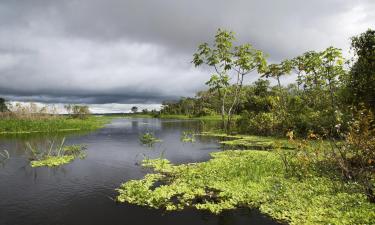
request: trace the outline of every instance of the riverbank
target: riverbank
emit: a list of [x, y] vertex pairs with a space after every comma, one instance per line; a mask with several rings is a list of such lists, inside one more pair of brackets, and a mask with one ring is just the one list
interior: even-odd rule
[[[162, 208], [168, 210], [178, 210], [190, 207], [209, 211], [216, 214], [226, 210], [240, 207], [257, 208], [262, 212], [283, 223], [296, 224], [371, 224], [375, 219], [375, 205], [369, 202], [360, 185], [355, 182], [345, 182], [328, 174], [319, 172], [320, 168], [314, 168], [300, 167], [309, 171], [296, 171], [298, 174], [288, 173], [285, 169], [283, 158], [292, 146], [287, 148], [267, 151], [251, 150], [230, 150], [211, 154], [213, 158], [207, 162], [173, 165], [167, 159], [144, 160], [142, 166], [152, 168], [154, 172], [147, 175], [141, 180], [134, 180], [124, 183], [118, 190], [119, 194], [116, 200], [154, 208]], [[268, 144], [271, 140], [262, 138], [257, 139], [253, 136], [246, 139], [255, 146], [256, 142], [263, 141]], [[299, 173], [305, 173], [302, 177]]]
[[50, 116], [52, 117], [44, 118], [4, 118], [0, 120], [0, 134], [16, 134], [39, 133], [57, 132], [72, 131], [79, 131], [94, 130], [103, 127], [110, 119], [110, 118], [95, 116], [90, 116], [85, 119], [78, 119], [72, 118], [65, 116]]
[[[153, 114], [135, 113], [127, 113], [129, 114], [119, 115], [114, 115], [106, 116], [104, 117], [119, 118], [152, 118], [167, 119], [171, 119], [190, 120], [194, 120], [213, 121], [221, 121], [221, 116], [219, 115], [205, 116], [195, 116], [180, 114]], [[238, 117], [237, 115], [236, 119]]]

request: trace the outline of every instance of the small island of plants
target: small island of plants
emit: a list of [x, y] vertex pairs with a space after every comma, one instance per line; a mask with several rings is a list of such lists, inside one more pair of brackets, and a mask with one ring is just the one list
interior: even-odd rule
[[77, 158], [83, 159], [86, 155], [85, 151], [86, 147], [85, 145], [64, 145], [65, 139], [64, 137], [60, 143], [55, 143], [55, 141], [50, 142], [48, 148], [42, 148], [39, 146], [33, 146], [28, 142], [26, 145], [30, 153], [30, 163], [31, 167], [54, 167], [59, 166], [70, 163]]

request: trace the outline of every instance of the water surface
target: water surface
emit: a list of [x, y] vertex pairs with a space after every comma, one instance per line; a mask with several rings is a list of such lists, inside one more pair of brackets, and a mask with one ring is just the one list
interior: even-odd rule
[[[61, 139], [62, 135], [46, 135], [11, 137], [0, 137], [0, 149], [7, 149], [11, 155], [10, 159], [0, 165], [0, 225], [108, 225], [149, 225], [197, 225], [204, 224], [231, 225], [250, 224], [265, 225], [277, 224], [255, 210], [242, 209], [225, 212], [219, 215], [213, 215], [209, 213], [191, 209], [177, 212], [167, 212], [126, 204], [119, 204], [112, 200], [117, 195], [115, 190], [124, 181], [142, 178], [148, 171], [137, 165], [144, 157], [153, 158], [162, 156], [177, 164], [181, 163], [205, 161], [209, 159], [209, 152], [220, 151], [220, 147], [215, 140], [207, 138], [200, 138], [194, 143], [181, 143], [180, 138], [181, 132], [189, 130], [200, 131], [202, 124], [196, 121], [165, 120], [153, 119], [115, 119], [104, 128], [86, 135], [79, 134], [71, 135], [66, 135], [66, 144], [87, 144], [87, 157], [82, 160], [78, 159], [67, 165], [56, 168], [30, 168], [25, 142], [29, 142], [35, 145], [44, 146], [47, 141], [53, 139]], [[147, 131], [154, 133], [156, 137], [162, 139], [162, 143], [156, 143], [152, 149], [139, 144], [139, 135]]]

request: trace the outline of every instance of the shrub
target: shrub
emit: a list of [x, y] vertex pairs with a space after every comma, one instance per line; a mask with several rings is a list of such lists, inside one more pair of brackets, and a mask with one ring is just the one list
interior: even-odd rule
[[256, 114], [245, 111], [241, 116], [237, 123], [239, 131], [243, 133], [255, 134], [260, 135], [281, 135], [283, 132], [280, 127], [281, 123], [278, 118], [274, 113], [270, 112], [268, 112], [264, 113], [264, 112]]

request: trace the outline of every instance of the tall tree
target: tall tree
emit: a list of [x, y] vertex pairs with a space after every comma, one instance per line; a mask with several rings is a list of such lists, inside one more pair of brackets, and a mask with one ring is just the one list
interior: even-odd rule
[[[193, 62], [195, 66], [208, 65], [214, 69], [214, 74], [212, 74], [210, 80], [206, 83], [212, 91], [217, 91], [221, 102], [221, 107], [222, 125], [225, 130], [229, 131], [234, 109], [238, 104], [238, 100], [242, 89], [244, 78], [245, 76], [255, 70], [264, 71], [266, 67], [266, 61], [263, 52], [254, 48], [249, 44], [245, 44], [237, 46], [233, 46], [233, 42], [235, 41], [234, 33], [222, 29], [218, 29], [213, 46], [211, 48], [208, 43], [200, 44], [197, 51], [193, 57]], [[229, 107], [226, 107], [226, 99], [230, 93], [233, 99]], [[229, 91], [230, 86], [234, 86], [234, 91]], [[235, 81], [231, 84], [233, 76]]]
[[325, 83], [329, 91], [330, 98], [331, 102], [331, 106], [332, 110], [336, 110], [335, 92], [337, 88], [338, 84], [340, 80], [339, 78], [344, 77], [345, 71], [343, 67], [344, 61], [344, 59], [342, 55], [341, 49], [336, 48], [332, 47], [330, 47], [321, 53], [322, 63], [320, 69], [321, 67], [321, 77], [326, 81]]

